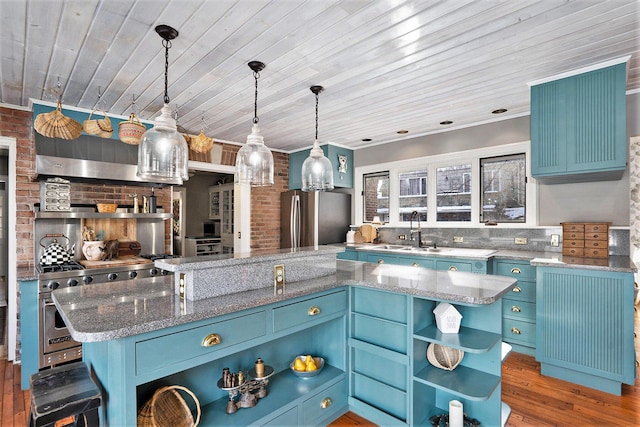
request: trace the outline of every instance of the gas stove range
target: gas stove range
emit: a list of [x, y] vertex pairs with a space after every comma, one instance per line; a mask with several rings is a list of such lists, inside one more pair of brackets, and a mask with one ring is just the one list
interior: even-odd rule
[[81, 264], [73, 263], [72, 264], [77, 264], [73, 266], [61, 265], [59, 271], [50, 271], [42, 266], [38, 266], [38, 273], [39, 293], [45, 293], [60, 288], [93, 284], [97, 284], [123, 280], [129, 280], [161, 276], [174, 273], [157, 268], [152, 262], [143, 263], [101, 268], [94, 268], [86, 269]]

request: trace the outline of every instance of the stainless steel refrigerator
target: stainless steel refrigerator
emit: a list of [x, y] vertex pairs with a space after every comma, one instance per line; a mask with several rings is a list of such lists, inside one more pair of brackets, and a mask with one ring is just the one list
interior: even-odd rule
[[303, 192], [299, 190], [292, 190], [281, 193], [281, 248], [295, 248], [345, 242], [351, 219], [351, 196], [347, 194], [334, 192]]

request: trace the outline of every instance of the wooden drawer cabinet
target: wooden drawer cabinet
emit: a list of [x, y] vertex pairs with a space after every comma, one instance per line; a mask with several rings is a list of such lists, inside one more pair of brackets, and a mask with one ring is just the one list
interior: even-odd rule
[[140, 374], [157, 370], [167, 366], [209, 353], [262, 336], [266, 335], [266, 314], [264, 310], [254, 313], [219, 322], [215, 322], [199, 327], [142, 341], [136, 343], [136, 374]]
[[273, 313], [274, 331], [276, 332], [284, 330], [291, 327], [303, 325], [307, 323], [315, 321], [346, 310], [347, 302], [346, 291], [340, 291], [335, 293], [306, 300], [274, 309]]
[[594, 258], [608, 258], [609, 254], [608, 239], [609, 241], [609, 223], [562, 223], [563, 231], [563, 255], [575, 257]]

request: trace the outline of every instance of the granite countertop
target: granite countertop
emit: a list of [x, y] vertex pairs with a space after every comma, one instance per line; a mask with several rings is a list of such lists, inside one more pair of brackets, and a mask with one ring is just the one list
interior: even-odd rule
[[383, 265], [353, 261], [337, 261], [337, 274], [296, 282], [288, 283], [284, 294], [275, 296], [271, 287], [247, 291], [194, 301], [182, 300], [174, 293], [173, 278], [169, 276], [108, 283], [97, 286], [70, 287], [52, 291], [53, 299], [73, 338], [81, 342], [96, 342], [121, 338], [210, 318], [343, 286], [361, 286], [465, 304], [490, 304], [499, 300], [517, 281], [507, 277], [458, 272], [440, 271], [409, 266]]

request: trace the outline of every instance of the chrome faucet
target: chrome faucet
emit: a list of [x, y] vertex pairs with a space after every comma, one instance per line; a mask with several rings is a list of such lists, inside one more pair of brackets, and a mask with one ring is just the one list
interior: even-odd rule
[[[414, 238], [414, 233], [417, 233], [418, 240], [417, 244], [419, 248], [422, 247], [422, 240], [421, 231], [420, 218], [419, 214], [417, 210], [416, 210], [411, 213], [410, 220], [410, 238], [413, 242]], [[417, 219], [418, 226], [417, 230], [413, 230], [413, 221], [414, 215]]]

